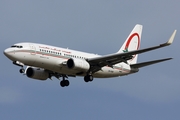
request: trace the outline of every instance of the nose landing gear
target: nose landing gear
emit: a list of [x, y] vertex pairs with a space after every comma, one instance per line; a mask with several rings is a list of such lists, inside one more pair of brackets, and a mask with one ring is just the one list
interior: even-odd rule
[[18, 61], [13, 61], [13, 64], [21, 67], [22, 68], [18, 71], [21, 73], [25, 73], [25, 69], [23, 68], [24, 66], [24, 64]]
[[25, 69], [23, 67], [18, 71], [21, 73], [25, 73]]

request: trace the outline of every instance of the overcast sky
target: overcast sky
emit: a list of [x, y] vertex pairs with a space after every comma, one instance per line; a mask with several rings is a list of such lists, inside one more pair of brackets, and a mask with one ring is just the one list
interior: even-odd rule
[[30, 79], [19, 73], [19, 67], [12, 64], [10, 60], [4, 56], [3, 51], [15, 43], [24, 42], [32, 42], [41, 43], [83, 51], [103, 55], [113, 53], [119, 50], [124, 41], [133, 28], [137, 23], [143, 25], [141, 48], [149, 47], [155, 45], [166, 42], [169, 38], [175, 29], [180, 30], [180, 17], [179, 10], [180, 2], [177, 0], [153, 0], [149, 1], [139, 0], [130, 1], [112, 0], [31, 0], [27, 1], [23, 0], [0, 0], [0, 55], [1, 60], [0, 64], [1, 68], [0, 71], [1, 75], [0, 84], [0, 120], [10, 120], [14, 119], [21, 120], [37, 120], [41, 119], [46, 120], [73, 120], [71, 119], [90, 120], [98, 119], [107, 120], [172, 120], [176, 120], [180, 119], [180, 77], [179, 68], [180, 54], [179, 56], [180, 34], [178, 30], [173, 44], [171, 46], [139, 55], [138, 62], [170, 57], [174, 58], [173, 60], [150, 66], [141, 69], [138, 73], [122, 77], [105, 79], [95, 79], [90, 83], [85, 83], [82, 77], [73, 78], [69, 78], [70, 82], [70, 86], [65, 88], [60, 87], [59, 81], [53, 78], [53, 80], [41, 81]]

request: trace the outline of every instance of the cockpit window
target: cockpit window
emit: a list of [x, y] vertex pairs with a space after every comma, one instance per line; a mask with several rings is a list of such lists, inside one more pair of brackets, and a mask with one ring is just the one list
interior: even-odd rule
[[13, 45], [13, 46], [10, 47], [14, 48], [23, 48], [23, 46]]
[[10, 47], [18, 47], [14, 45], [12, 46]]

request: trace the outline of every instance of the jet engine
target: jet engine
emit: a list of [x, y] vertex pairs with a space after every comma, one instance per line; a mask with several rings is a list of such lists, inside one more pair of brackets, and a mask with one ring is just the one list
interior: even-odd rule
[[39, 80], [45, 80], [49, 77], [49, 73], [43, 69], [34, 67], [27, 67], [26, 72], [27, 77]]
[[86, 72], [90, 69], [90, 65], [86, 60], [82, 59], [80, 59], [70, 58], [67, 62], [67, 67], [70, 69], [78, 70], [79, 71]]

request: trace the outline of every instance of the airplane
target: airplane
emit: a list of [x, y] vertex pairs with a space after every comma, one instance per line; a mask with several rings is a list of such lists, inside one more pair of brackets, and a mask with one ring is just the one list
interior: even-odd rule
[[43, 44], [26, 42], [18, 43], [11, 46], [11, 47], [4, 50], [4, 54], [16, 65], [21, 67], [20, 72], [30, 78], [43, 81], [48, 79], [52, 79], [53, 76], [58, 79], [63, 78], [60, 82], [60, 86], [64, 87], [69, 86], [70, 82], [69, 83], [68, 77], [74, 77], [79, 76], [84, 77], [84, 82], [91, 82], [95, 78], [104, 78], [117, 77], [135, 73], [139, 72], [139, 68], [140, 68], [154, 64], [172, 59], [173, 58], [168, 58], [149, 61], [145, 62], [137, 63], [138, 54], [139, 54], [153, 50], [171, 45], [174, 39], [176, 33], [176, 29], [167, 42], [159, 45], [143, 49], [139, 49], [140, 45], [142, 30], [143, 26], [137, 23], [129, 35], [120, 49], [116, 53], [105, 55], [100, 55], [89, 53], [82, 52], [74, 50], [58, 47]]

